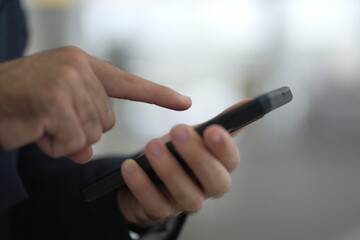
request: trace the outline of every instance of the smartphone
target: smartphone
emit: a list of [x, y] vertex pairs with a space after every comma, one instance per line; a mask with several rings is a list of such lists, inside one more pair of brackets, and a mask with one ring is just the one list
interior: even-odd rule
[[[287, 87], [282, 87], [280, 88], [254, 98], [248, 102], [221, 114], [212, 119], [211, 119], [196, 127], [195, 129], [201, 136], [205, 128], [213, 124], [218, 124], [222, 126], [230, 133], [235, 131], [261, 118], [266, 114], [292, 101], [293, 96], [290, 89]], [[118, 168], [86, 186], [82, 190], [83, 198], [85, 202], [89, 202], [98, 198], [116, 189], [126, 186], [119, 169]], [[152, 180], [157, 184], [161, 184], [161, 181], [153, 170], [148, 162], [145, 153], [139, 156], [134, 158]], [[191, 175], [191, 171], [174, 147], [171, 142], [167, 142], [166, 145], [169, 150], [176, 158], [184, 169]]]

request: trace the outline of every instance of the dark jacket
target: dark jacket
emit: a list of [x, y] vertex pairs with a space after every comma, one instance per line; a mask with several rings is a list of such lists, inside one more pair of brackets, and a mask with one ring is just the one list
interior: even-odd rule
[[[17, 163], [15, 169], [5, 167], [0, 170], [1, 193], [1, 199], [8, 203], [0, 216], [4, 217], [4, 225], [0, 226], [0, 239], [91, 239], [129, 239], [127, 226], [116, 205], [115, 192], [105, 196], [89, 204], [82, 202], [81, 189], [83, 185], [112, 170], [119, 167], [121, 160], [117, 158], [108, 158], [104, 160], [93, 161], [84, 165], [78, 165], [67, 159], [63, 158], [53, 159], [45, 155], [34, 145], [30, 145], [10, 153], [11, 157], [0, 158], [0, 161]], [[3, 178], [2, 172], [8, 171], [16, 176], [9, 179]], [[15, 190], [18, 195], [8, 193]]]
[[0, 0], [0, 62], [21, 56], [24, 50], [27, 38], [26, 28], [24, 16], [20, 7], [20, 4], [18, 0]]
[[[17, 151], [5, 152], [0, 150], [0, 239], [10, 239], [12, 227], [11, 219], [13, 215], [14, 206], [28, 197], [27, 193], [23, 185], [17, 170], [17, 159], [18, 153]], [[18, 1], [0, 0], [0, 62], [21, 56], [22, 52], [24, 51], [26, 39], [26, 34], [24, 16], [21, 11]], [[12, 41], [17, 41], [13, 43]]]

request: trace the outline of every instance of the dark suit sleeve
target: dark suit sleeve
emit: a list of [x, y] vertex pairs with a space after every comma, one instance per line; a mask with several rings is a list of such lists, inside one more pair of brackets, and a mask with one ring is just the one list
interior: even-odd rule
[[21, 178], [29, 195], [28, 199], [17, 206], [15, 217], [15, 233], [18, 239], [85, 239], [89, 240], [102, 239], [130, 239], [128, 233], [127, 225], [120, 213], [116, 205], [115, 192], [107, 195], [90, 203], [85, 203], [82, 201], [81, 190], [82, 185], [118, 167], [121, 162], [121, 158], [110, 158], [106, 160], [93, 161], [87, 164], [81, 165], [76, 164], [64, 158], [54, 159], [48, 157], [41, 153], [38, 148], [33, 145], [21, 149], [19, 156], [19, 170]]
[[[84, 239], [89, 240], [106, 239], [126, 240], [130, 239], [128, 226], [117, 207], [115, 191], [89, 203], [83, 202], [81, 194], [82, 186], [119, 167], [123, 160], [119, 157], [109, 157], [82, 165], [78, 165], [65, 158], [54, 159], [46, 156], [34, 144], [19, 150], [19, 171], [21, 179], [30, 197], [16, 207], [15, 216], [15, 229], [16, 239], [60, 239], [73, 240]], [[183, 214], [148, 229], [132, 229], [141, 233], [142, 239], [172, 240], [177, 238], [187, 216]]]

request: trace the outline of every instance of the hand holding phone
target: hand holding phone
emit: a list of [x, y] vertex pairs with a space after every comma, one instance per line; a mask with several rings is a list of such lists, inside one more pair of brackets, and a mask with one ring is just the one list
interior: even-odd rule
[[[218, 124], [222, 126], [230, 133], [235, 131], [261, 118], [266, 114], [288, 103], [292, 100], [292, 93], [288, 87], [283, 87], [267, 93], [255, 98], [248, 102], [217, 116], [214, 118], [200, 125], [195, 128], [196, 132], [202, 136], [205, 129], [209, 126], [214, 124]], [[117, 169], [108, 174], [85, 187], [83, 190], [84, 201], [89, 202], [109, 192], [125, 186], [125, 183], [119, 170]], [[134, 158], [135, 160], [152, 180], [159, 185], [161, 182], [147, 160], [146, 156], [144, 154]], [[175, 148], [171, 142], [167, 142], [166, 146], [173, 155], [185, 170], [187, 172], [191, 175], [191, 171], [185, 162], [177, 152]]]

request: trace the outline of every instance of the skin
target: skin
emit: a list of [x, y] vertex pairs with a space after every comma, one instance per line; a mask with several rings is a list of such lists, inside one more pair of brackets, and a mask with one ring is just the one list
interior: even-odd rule
[[[92, 156], [92, 144], [99, 140], [102, 134], [114, 127], [115, 117], [108, 97], [144, 102], [176, 110], [185, 110], [191, 106], [191, 99], [165, 87], [130, 74], [90, 55], [76, 47], [65, 47], [2, 63], [0, 65], [0, 148], [7, 150], [15, 149], [30, 143], [35, 142], [45, 154], [54, 157], [65, 156], [78, 163], [86, 163]], [[153, 139], [147, 145], [145, 151], [151, 165], [165, 186], [155, 186], [133, 159], [126, 160], [120, 170], [129, 188], [119, 190], [117, 197], [118, 206], [127, 221], [135, 224], [146, 225], [153, 224], [161, 220], [173, 217], [182, 212], [190, 212], [198, 210], [205, 199], [221, 196], [228, 190], [231, 184], [230, 172], [240, 163], [239, 152], [230, 135], [220, 126], [214, 125], [207, 128], [201, 138], [190, 126], [178, 125], [173, 128], [168, 135], [160, 139]], [[188, 176], [169, 152], [164, 145], [167, 140], [171, 140], [175, 147], [194, 173], [193, 177]]]
[[[217, 125], [213, 125], [206, 128], [202, 137], [194, 131], [193, 127], [185, 125], [178, 125], [171, 129], [169, 134], [160, 139], [154, 139], [149, 142], [145, 149], [145, 153], [150, 164], [158, 176], [164, 184], [163, 186], [155, 186], [138, 164], [132, 159], [126, 160], [121, 167], [121, 173], [128, 187], [118, 191], [117, 199], [119, 208], [127, 220], [132, 223], [147, 226], [162, 220], [174, 217], [183, 212], [193, 212], [198, 210], [206, 199], [219, 197], [228, 191], [231, 185], [231, 179], [230, 172], [234, 170], [240, 163], [240, 156], [239, 151], [232, 138], [241, 131], [239, 130], [230, 135], [222, 126]], [[190, 177], [183, 169], [177, 161], [167, 149], [165, 143], [170, 140], [172, 142], [177, 151], [193, 172], [194, 176]], [[233, 106], [234, 107], [249, 101], [245, 100]]]
[[0, 65], [0, 147], [6, 150], [14, 149], [35, 141], [43, 152], [53, 157], [67, 156], [76, 162], [81, 163], [87, 162], [91, 158], [92, 152], [91, 145], [100, 139], [102, 133], [112, 128], [115, 122], [114, 114], [108, 97], [125, 99], [150, 103], [177, 110], [183, 110], [189, 108], [191, 104], [191, 100], [168, 88], [151, 82], [125, 72], [88, 54], [76, 47], [65, 47], [6, 62]]

